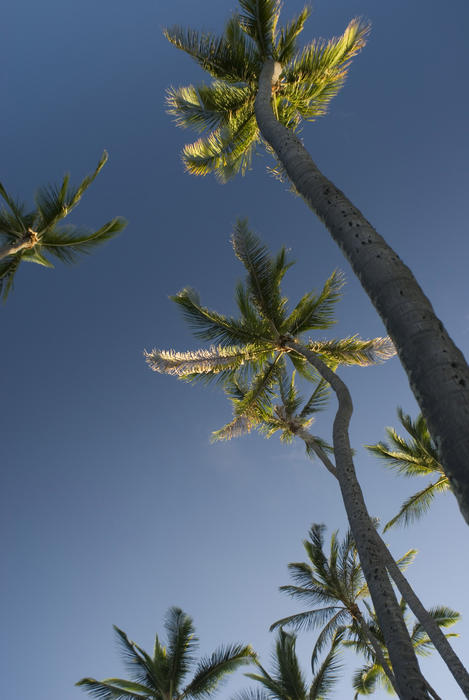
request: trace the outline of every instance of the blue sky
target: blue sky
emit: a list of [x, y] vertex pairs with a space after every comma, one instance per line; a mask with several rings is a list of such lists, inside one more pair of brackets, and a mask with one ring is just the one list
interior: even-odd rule
[[[73, 223], [96, 228], [117, 214], [130, 220], [124, 233], [76, 266], [48, 270], [32, 265], [19, 270], [14, 291], [2, 309], [2, 561], [2, 631], [5, 637], [4, 697], [56, 700], [85, 698], [73, 684], [82, 677], [124, 675], [112, 635], [113, 622], [149, 648], [169, 606], [178, 605], [193, 616], [205, 653], [224, 641], [249, 641], [266, 660], [274, 639], [267, 631], [272, 621], [298, 609], [277, 587], [288, 582], [287, 562], [303, 560], [302, 542], [312, 522], [324, 522], [330, 530], [347, 527], [338, 492], [327, 473], [305, 458], [301, 443], [290, 447], [252, 435], [231, 443], [210, 445], [210, 433], [230, 419], [230, 408], [219, 390], [191, 386], [151, 373], [143, 361], [143, 348], [194, 348], [199, 346], [168, 297], [187, 285], [197, 287], [205, 304], [231, 313], [234, 285], [243, 272], [228, 243], [236, 217], [245, 217], [274, 251], [286, 244], [297, 263], [284, 282], [291, 300], [322, 284], [335, 267], [344, 270], [348, 282], [337, 312], [336, 335], [383, 336], [382, 324], [334, 243], [302, 201], [265, 173], [266, 156], [256, 158], [252, 172], [226, 185], [185, 175], [179, 153], [192, 134], [176, 129], [164, 109], [165, 88], [202, 79], [201, 70], [167, 43], [160, 30], [173, 23], [218, 30], [236, 6], [235, 0], [109, 2], [17, 0], [3, 9], [3, 85], [1, 181], [10, 193], [29, 203], [37, 186], [56, 181], [68, 170], [75, 182], [93, 169], [105, 147], [111, 158], [73, 216]], [[445, 12], [420, 0], [377, 3], [370, 0], [316, 0], [303, 39], [340, 34], [353, 15], [368, 18], [374, 26], [367, 46], [355, 60], [345, 87], [331, 105], [330, 115], [303, 129], [304, 142], [321, 169], [352, 199], [414, 272], [459, 347], [468, 354], [469, 310], [467, 299], [467, 150], [466, 31], [469, 9], [464, 0], [455, 0]], [[397, 359], [377, 368], [342, 370], [356, 403], [351, 433], [359, 474], [371, 513], [386, 522], [409, 494], [424, 486], [387, 474], [361, 446], [383, 438], [385, 425], [396, 425], [396, 406], [414, 414], [417, 408]], [[455, 648], [468, 659], [467, 531], [453, 497], [447, 493], [413, 529], [391, 531], [386, 538], [396, 556], [415, 546], [420, 553], [408, 576], [427, 605], [446, 603], [463, 613]], [[444, 700], [461, 695], [435, 655], [422, 666]], [[333, 403], [318, 419], [316, 433], [329, 437]], [[300, 644], [306, 670], [313, 635], [305, 635]], [[298, 0], [285, 0], [285, 19], [303, 7]], [[219, 695], [226, 698], [244, 682], [239, 675]], [[347, 675], [337, 690], [337, 697], [351, 697]], [[358, 663], [349, 656], [348, 670]]]

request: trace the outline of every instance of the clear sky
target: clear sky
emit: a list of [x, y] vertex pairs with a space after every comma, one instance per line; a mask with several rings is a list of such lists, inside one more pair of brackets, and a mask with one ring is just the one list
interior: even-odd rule
[[[202, 79], [201, 70], [163, 39], [162, 27], [178, 23], [217, 31], [236, 6], [235, 0], [135, 0], [42, 0], [15, 0], [2, 9], [2, 135], [0, 179], [11, 193], [29, 203], [37, 186], [55, 181], [69, 170], [75, 182], [93, 169], [105, 147], [111, 158], [73, 216], [73, 222], [96, 228], [117, 214], [130, 220], [125, 232], [78, 265], [51, 270], [24, 264], [1, 315], [2, 419], [2, 633], [4, 637], [2, 693], [10, 699], [73, 700], [87, 696], [73, 684], [83, 676], [125, 676], [112, 635], [113, 622], [148, 649], [169, 605], [179, 605], [193, 617], [205, 652], [229, 641], [250, 642], [266, 661], [273, 641], [267, 627], [276, 619], [299, 609], [277, 589], [288, 582], [287, 563], [303, 560], [302, 542], [312, 522], [324, 522], [330, 531], [347, 526], [336, 486], [319, 464], [306, 460], [301, 443], [290, 447], [252, 435], [231, 443], [210, 445], [210, 432], [230, 420], [230, 408], [220, 390], [195, 387], [150, 372], [143, 360], [143, 348], [194, 348], [198, 345], [169, 297], [187, 284], [199, 289], [204, 304], [232, 313], [234, 285], [243, 272], [227, 241], [237, 216], [245, 217], [274, 251], [286, 244], [297, 263], [287, 277], [284, 289], [293, 300], [312, 288], [319, 288], [335, 267], [345, 271], [348, 282], [333, 334], [383, 335], [384, 328], [333, 241], [304, 204], [265, 172], [266, 156], [256, 158], [252, 172], [224, 186], [184, 174], [179, 153], [192, 134], [176, 129], [164, 108], [165, 88]], [[467, 1], [455, 0], [447, 7], [422, 0], [316, 0], [303, 39], [340, 34], [353, 16], [367, 17], [374, 25], [368, 45], [354, 61], [347, 84], [331, 106], [330, 114], [303, 130], [304, 141], [319, 166], [349, 196], [413, 270], [459, 347], [467, 354], [469, 339], [467, 208], [468, 174]], [[391, 531], [386, 538], [396, 556], [415, 546], [420, 553], [408, 576], [426, 604], [449, 604], [464, 615], [454, 647], [469, 661], [468, 532], [451, 494], [446, 494], [413, 529]], [[398, 404], [415, 416], [417, 408], [396, 358], [382, 367], [342, 371], [355, 400], [352, 436], [358, 470], [370, 511], [386, 523], [406, 497], [425, 484], [394, 477], [369, 456], [361, 445], [383, 439], [385, 425], [395, 425]], [[422, 666], [443, 700], [462, 696], [435, 654]], [[315, 432], [329, 438], [333, 403], [318, 419]], [[314, 635], [309, 634], [300, 643], [306, 671]], [[302, 7], [300, 0], [284, 0], [285, 20]], [[245, 683], [240, 674], [219, 695], [226, 698]], [[352, 697], [348, 676], [343, 677], [336, 698]], [[352, 656], [346, 656], [349, 673], [360, 663]]]

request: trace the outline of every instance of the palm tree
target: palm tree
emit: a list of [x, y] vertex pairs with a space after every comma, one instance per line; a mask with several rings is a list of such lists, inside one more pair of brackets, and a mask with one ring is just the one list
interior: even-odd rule
[[[269, 404], [258, 403], [251, 412], [250, 421], [245, 427], [246, 432], [255, 428], [268, 438], [280, 430], [282, 441], [290, 441], [297, 437], [304, 441], [307, 453], [312, 458], [316, 455], [329, 472], [339, 481], [339, 475], [333, 460], [334, 450], [320, 437], [312, 434], [308, 429], [313, 421], [312, 415], [321, 409], [326, 397], [325, 388], [319, 383], [301, 410], [302, 399], [295, 387], [294, 375], [289, 382], [285, 376], [279, 380], [278, 395], [281, 404], [275, 405], [272, 400]], [[469, 698], [469, 674], [461, 661], [441, 631], [431, 611], [426, 609], [405, 577], [401, 567], [395, 561], [379, 533], [375, 531], [374, 535], [376, 543], [385, 562], [388, 573], [431, 641], [452, 674], [465, 696]], [[227, 384], [225, 389], [235, 406], [246, 390], [236, 381]], [[223, 429], [214, 433], [215, 439], [228, 439], [232, 436]]]
[[92, 695], [103, 700], [176, 700], [205, 698], [213, 694], [218, 685], [227, 675], [243, 665], [251, 663], [255, 658], [255, 654], [249, 646], [233, 644], [218, 648], [212, 655], [201, 659], [196, 666], [193, 674], [187, 683], [186, 677], [195, 663], [194, 654], [198, 645], [192, 619], [177, 607], [171, 607], [168, 612], [165, 623], [167, 635], [167, 647], [163, 646], [156, 635], [152, 657], [132, 640], [118, 627], [114, 626], [123, 654], [124, 659], [132, 680], [110, 678], [99, 681], [92, 678], [84, 678], [75, 685], [82, 686]]
[[409, 435], [410, 439], [400, 436], [394, 428], [386, 428], [390, 444], [382, 442], [366, 446], [370, 451], [382, 459], [385, 465], [408, 477], [419, 476], [437, 476], [436, 481], [433, 481], [423, 489], [414, 494], [403, 503], [397, 515], [386, 524], [384, 531], [396, 524], [408, 524], [421, 517], [428, 509], [438, 493], [451, 490], [450, 482], [443, 469], [438, 452], [429, 432], [425, 420], [420, 413], [414, 422], [411, 417], [398, 408], [397, 412], [400, 422]]
[[312, 671], [314, 675], [312, 682], [308, 685], [301, 669], [295, 650], [296, 636], [280, 630], [277, 638], [273, 660], [274, 669], [269, 674], [257, 660], [258, 673], [250, 673], [244, 674], [262, 685], [260, 690], [247, 690], [238, 694], [238, 700], [302, 700], [327, 700], [338, 678], [342, 666], [337, 659], [343, 634], [339, 629], [332, 635], [330, 648], [321, 665], [317, 668], [316, 663], [312, 665]]
[[116, 217], [97, 230], [93, 232], [69, 225], [63, 226], [59, 224], [79, 202], [83, 194], [96, 177], [108, 159], [108, 154], [104, 152], [94, 172], [86, 177], [76, 188], [69, 185], [70, 175], [65, 175], [60, 186], [40, 187], [35, 198], [36, 208], [27, 212], [25, 207], [14, 200], [0, 183], [0, 195], [7, 206], [0, 209], [0, 289], [5, 300], [12, 287], [15, 274], [22, 261], [31, 262], [50, 268], [55, 267], [46, 255], [53, 255], [62, 262], [73, 263], [79, 254], [87, 253], [119, 233], [126, 226], [126, 221], [120, 217]]
[[[355, 700], [361, 695], [371, 695], [381, 684], [389, 693], [394, 694], [394, 689], [381, 663], [378, 663], [372, 651], [358, 628], [354, 628], [354, 638], [342, 641], [344, 645], [352, 647], [358, 652], [363, 654], [368, 659], [366, 664], [355, 672], [353, 679], [353, 686], [356, 692]], [[420, 656], [428, 656], [434, 649], [432, 642], [421, 625], [416, 621], [409, 630], [411, 641], [416, 653]], [[429, 611], [439, 628], [447, 628], [460, 620], [460, 613], [445, 606], [436, 606]], [[376, 616], [372, 610], [368, 609], [370, 617], [368, 624], [369, 628], [380, 646], [385, 662], [389, 664], [389, 657]], [[410, 621], [406, 618], [407, 604], [402, 600], [401, 605], [406, 621], [410, 627]], [[441, 700], [434, 690], [429, 686], [430, 691], [436, 700]], [[455, 637], [460, 635], [454, 633], [446, 633], [445, 637]]]
[[267, 250], [249, 231], [245, 222], [239, 222], [232, 238], [235, 251], [247, 270], [247, 286], [237, 286], [237, 302], [241, 315], [240, 319], [227, 317], [203, 307], [194, 290], [185, 289], [175, 297], [198, 336], [211, 341], [221, 341], [218, 347], [182, 353], [155, 349], [146, 355], [148, 364], [156, 371], [174, 375], [187, 380], [196, 378], [230, 380], [236, 375], [249, 380], [249, 391], [237, 405], [235, 419], [224, 429], [237, 434], [249, 420], [251, 411], [259, 401], [267, 401], [288, 356], [296, 368], [308, 377], [314, 369], [331, 386], [339, 402], [333, 428], [333, 441], [337, 475], [347, 514], [370, 590], [396, 671], [396, 681], [402, 697], [414, 700], [429, 697], [399, 607], [386, 570], [386, 558], [377, 539], [374, 525], [368, 514], [361, 489], [356, 476], [348, 432], [353, 406], [350, 394], [345, 384], [326, 363], [368, 364], [394, 354], [387, 339], [361, 341], [355, 337], [340, 341], [302, 341], [302, 334], [309, 330], [329, 327], [332, 322], [332, 308], [340, 290], [336, 274], [330, 277], [320, 295], [306, 294], [289, 314], [279, 285], [289, 265], [283, 248], [275, 258], [270, 257]]
[[469, 412], [469, 368], [462, 354], [452, 341], [411, 272], [354, 205], [316, 166], [297, 135], [302, 121], [312, 121], [325, 112], [330, 101], [344, 83], [351, 60], [365, 44], [369, 26], [357, 19], [351, 21], [342, 36], [327, 41], [314, 40], [301, 50], [296, 42], [309, 14], [308, 8], [279, 30], [280, 0], [239, 0], [241, 11], [229, 20], [222, 37], [175, 27], [165, 30], [165, 35], [173, 45], [187, 53], [203, 67], [213, 79], [212, 84], [169, 89], [169, 108], [179, 126], [196, 128], [203, 136], [184, 148], [183, 157], [188, 172], [200, 175], [214, 172], [222, 181], [249, 168], [256, 145], [262, 143], [277, 160], [280, 173], [288, 177], [293, 187], [323, 222], [351, 265], [387, 328], [440, 453], [442, 462], [464, 517], [469, 523], [469, 433], [467, 419]]

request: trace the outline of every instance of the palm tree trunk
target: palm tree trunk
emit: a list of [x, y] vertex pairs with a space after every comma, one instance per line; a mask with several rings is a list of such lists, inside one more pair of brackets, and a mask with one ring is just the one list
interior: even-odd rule
[[393, 674], [384, 656], [383, 652], [379, 643], [363, 617], [360, 610], [357, 619], [359, 624], [364, 634], [372, 647], [376, 662], [382, 667], [395, 691], [396, 691], [396, 682]]
[[[448, 640], [436, 622], [426, 609], [403, 574], [380, 535], [376, 530], [376, 537], [386, 563], [387, 570], [397, 587], [400, 593], [424, 629], [433, 645], [438, 652], [461, 689], [465, 697], [469, 699], [469, 674], [462, 662], [451, 646]], [[324, 451], [316, 442], [311, 434], [301, 427], [296, 433], [316, 454], [331, 474], [338, 480], [337, 469]], [[435, 690], [430, 689], [436, 698]]]
[[31, 248], [31, 242], [29, 236], [27, 240], [21, 239], [18, 243], [14, 244], [9, 243], [2, 246], [0, 246], [0, 261], [6, 257], [14, 255], [22, 250], [26, 248]]
[[269, 59], [265, 63], [261, 72], [255, 106], [257, 124], [264, 139], [272, 147], [298, 193], [325, 224], [332, 237], [341, 249], [374, 305], [395, 345], [409, 381], [441, 456], [442, 462], [464, 518], [469, 522], [469, 368], [461, 352], [454, 344], [409, 269], [344, 194], [320, 172], [301, 142], [293, 133], [276, 120], [271, 107], [272, 84], [280, 77], [281, 66]]
[[386, 569], [386, 562], [375, 536], [376, 530], [367, 511], [363, 495], [356, 476], [348, 434], [348, 429], [353, 409], [350, 393], [342, 380], [320, 360], [317, 355], [295, 341], [286, 341], [284, 347], [303, 356], [331, 386], [337, 396], [338, 407], [333, 426], [333, 442], [337, 475], [346, 512], [359, 555], [361, 564], [389, 654], [395, 677], [396, 689], [401, 700], [428, 700], [429, 696], [425, 680], [421, 674], [406, 626]]

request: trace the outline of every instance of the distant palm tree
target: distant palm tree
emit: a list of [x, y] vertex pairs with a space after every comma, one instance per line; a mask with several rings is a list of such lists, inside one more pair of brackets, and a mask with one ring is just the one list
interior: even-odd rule
[[259, 690], [247, 690], [238, 694], [237, 700], [327, 700], [339, 676], [341, 665], [337, 658], [343, 634], [339, 629], [332, 635], [330, 648], [319, 668], [316, 663], [312, 664], [313, 680], [308, 684], [301, 669], [295, 650], [296, 636], [280, 630], [278, 636], [273, 657], [273, 671], [267, 672], [260, 663], [256, 662], [259, 673], [247, 673], [246, 676], [258, 682], [263, 687]]
[[428, 510], [435, 496], [439, 493], [451, 490], [450, 482], [443, 469], [438, 452], [429, 432], [425, 420], [421, 413], [414, 422], [411, 417], [398, 408], [398, 416], [401, 423], [409, 435], [410, 439], [400, 436], [394, 428], [386, 428], [390, 444], [383, 442], [366, 446], [372, 453], [383, 459], [385, 465], [408, 477], [419, 476], [437, 476], [436, 481], [432, 481], [428, 486], [414, 494], [403, 503], [397, 515], [386, 524], [384, 531], [396, 524], [408, 524], [419, 518]]
[[248, 271], [247, 284], [237, 286], [237, 302], [241, 315], [239, 319], [227, 317], [203, 307], [195, 291], [186, 289], [174, 298], [196, 330], [197, 335], [207, 340], [221, 340], [220, 346], [185, 353], [156, 350], [146, 354], [149, 365], [156, 371], [174, 375], [187, 380], [196, 378], [230, 380], [239, 376], [248, 381], [249, 389], [236, 406], [235, 419], [224, 428], [225, 437], [243, 432], [256, 405], [261, 401], [268, 402], [273, 389], [285, 365], [285, 357], [289, 357], [295, 367], [307, 377], [316, 371], [334, 390], [339, 404], [332, 429], [337, 476], [350, 525], [356, 542], [362, 564], [396, 670], [396, 681], [403, 698], [424, 699], [428, 696], [399, 606], [387, 574], [385, 554], [377, 537], [374, 525], [368, 514], [361, 489], [356, 476], [348, 432], [353, 406], [350, 394], [345, 384], [326, 362], [335, 367], [341, 362], [352, 364], [368, 364], [392, 355], [394, 351], [387, 338], [361, 342], [355, 337], [340, 341], [302, 341], [302, 336], [307, 330], [328, 327], [332, 322], [331, 312], [339, 291], [336, 275], [331, 276], [320, 295], [306, 294], [289, 314], [286, 307], [287, 301], [281, 294], [280, 283], [288, 267], [284, 249], [273, 259], [242, 221], [236, 228], [233, 237], [234, 250]]
[[[255, 428], [261, 433], [269, 437], [280, 430], [282, 441], [290, 441], [295, 437], [300, 438], [305, 444], [307, 453], [312, 459], [315, 455], [338, 481], [338, 472], [334, 463], [333, 449], [320, 437], [311, 433], [309, 429], [312, 420], [311, 416], [321, 408], [326, 398], [326, 389], [319, 384], [301, 410], [302, 400], [295, 387], [294, 376], [289, 382], [285, 375], [279, 382], [278, 396], [280, 404], [274, 405], [274, 396], [269, 404], [259, 402], [252, 411], [249, 424], [245, 430]], [[431, 610], [427, 610], [405, 577], [401, 567], [395, 561], [378, 532], [376, 530], [374, 535], [382, 556], [386, 564], [387, 571], [434, 646], [442, 658], [466, 697], [469, 697], [469, 674], [436, 622]], [[225, 389], [235, 405], [243, 397], [245, 390], [239, 382], [229, 382]], [[214, 433], [215, 439], [227, 439], [231, 436], [222, 429]]]
[[123, 657], [132, 679], [109, 678], [99, 681], [92, 678], [84, 678], [75, 685], [84, 687], [90, 694], [103, 700], [197, 700], [211, 696], [224, 677], [241, 666], [253, 662], [255, 655], [250, 647], [237, 644], [233, 644], [218, 648], [210, 657], [201, 658], [188, 682], [186, 677], [195, 663], [194, 653], [199, 645], [191, 618], [176, 606], [168, 611], [165, 625], [168, 646], [164, 647], [156, 635], [153, 653], [151, 656], [134, 642], [129, 640], [126, 634], [117, 627], [114, 627], [123, 652]]
[[165, 35], [174, 46], [190, 55], [213, 79], [211, 84], [170, 89], [168, 97], [169, 107], [179, 126], [193, 128], [203, 134], [198, 140], [184, 148], [183, 157], [188, 171], [201, 176], [213, 171], [222, 181], [248, 168], [257, 144], [262, 143], [276, 159], [280, 175], [286, 174], [295, 189], [323, 222], [349, 262], [379, 314], [394, 342], [413, 391], [427, 420], [431, 433], [436, 436], [444, 467], [465, 518], [469, 523], [469, 434], [467, 418], [469, 411], [469, 368], [462, 354], [452, 341], [409, 269], [354, 205], [317, 167], [297, 135], [303, 120], [312, 121], [325, 112], [330, 101], [344, 83], [351, 60], [365, 44], [370, 26], [354, 18], [340, 37], [328, 41], [314, 40], [303, 48], [298, 47], [298, 38], [309, 15], [307, 8], [280, 30], [279, 25], [281, 0], [239, 0], [240, 12], [229, 20], [222, 36], [175, 27], [165, 30]]
[[65, 175], [61, 185], [41, 188], [35, 196], [36, 206], [34, 210], [26, 211], [25, 207], [13, 200], [0, 183], [0, 196], [8, 206], [0, 208], [0, 289], [5, 300], [12, 287], [15, 274], [22, 261], [35, 263], [50, 268], [55, 267], [45, 255], [53, 255], [62, 262], [73, 263], [79, 254], [90, 252], [97, 246], [113, 237], [125, 227], [126, 221], [120, 217], [116, 217], [94, 232], [70, 225], [64, 226], [58, 225], [79, 202], [83, 194], [96, 177], [106, 162], [108, 157], [105, 151], [94, 172], [88, 176], [75, 188], [69, 185], [69, 175]]
[[[378, 663], [373, 651], [359, 629], [355, 626], [353, 638], [343, 641], [343, 645], [351, 647], [368, 658], [368, 662], [354, 673], [353, 680], [353, 686], [356, 692], [355, 700], [361, 695], [371, 695], [381, 684], [391, 695], [395, 692], [388, 676], [383, 669], [382, 663]], [[418, 621], [412, 625], [408, 620], [411, 641], [417, 655], [422, 656], [428, 656], [434, 649], [432, 642]], [[440, 628], [447, 628], [460, 620], [460, 614], [450, 608], [443, 606], [438, 606], [430, 609], [430, 613]], [[389, 657], [378, 622], [373, 611], [369, 610], [370, 619], [368, 623], [369, 628], [380, 646], [386, 663], [390, 664]], [[401, 600], [401, 606], [406, 619], [407, 604]], [[446, 633], [445, 637], [458, 637], [457, 633]], [[435, 698], [439, 698], [435, 691], [429, 686], [430, 691]]]

